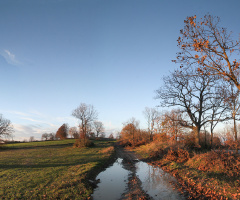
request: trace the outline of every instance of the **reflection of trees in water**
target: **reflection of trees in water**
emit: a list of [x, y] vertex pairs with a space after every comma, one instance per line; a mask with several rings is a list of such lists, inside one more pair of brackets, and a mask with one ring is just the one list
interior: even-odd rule
[[159, 168], [157, 168], [147, 164], [148, 163], [145, 163], [141, 162], [137, 164], [137, 171], [144, 177], [142, 180], [142, 186], [143, 186], [145, 190], [156, 190], [163, 189], [161, 190], [172, 188], [170, 184], [170, 181], [173, 181], [173, 178]]

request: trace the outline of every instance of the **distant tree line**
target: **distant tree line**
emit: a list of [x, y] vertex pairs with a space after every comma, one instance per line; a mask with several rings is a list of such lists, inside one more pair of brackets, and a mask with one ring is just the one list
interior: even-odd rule
[[[89, 142], [89, 139], [94, 138], [105, 137], [105, 135], [104, 131], [105, 131], [103, 123], [99, 121], [97, 121], [97, 112], [93, 106], [81, 102], [80, 106], [73, 110], [72, 115], [72, 116], [76, 117], [79, 121], [79, 126], [77, 127], [70, 127], [65, 123], [57, 130], [56, 134], [52, 133], [46, 133], [42, 134], [42, 140], [62, 140], [68, 138], [68, 137], [76, 139], [76, 143], [83, 143], [83, 147], [85, 144]], [[109, 138], [113, 138], [113, 134], [110, 134]]]

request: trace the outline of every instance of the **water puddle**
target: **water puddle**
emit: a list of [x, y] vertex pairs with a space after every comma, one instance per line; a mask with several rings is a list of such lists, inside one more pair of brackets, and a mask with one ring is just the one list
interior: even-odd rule
[[173, 199], [171, 200], [186, 199], [175, 189], [173, 189], [173, 185], [171, 183], [177, 182], [175, 178], [169, 174], [164, 172], [163, 170], [157, 167], [154, 167], [144, 162], [139, 161], [141, 162], [136, 163], [136, 174], [141, 181], [142, 183], [142, 189], [154, 199], [159, 200], [163, 199], [164, 200], [168, 200]]
[[104, 171], [99, 174], [96, 178], [97, 180], [100, 179], [100, 182], [94, 192], [92, 196], [94, 200], [110, 200], [119, 199], [124, 192], [127, 187], [127, 183], [129, 171], [124, 169], [123, 168], [122, 163], [123, 159], [118, 158], [116, 162], [111, 166]]
[[142, 190], [146, 192], [152, 199], [161, 200], [161, 199], [168, 200], [178, 200], [185, 199], [174, 187], [172, 183], [177, 182], [175, 178], [169, 174], [164, 172], [163, 170], [157, 167], [154, 167], [146, 163], [141, 161], [132, 164], [132, 168], [129, 168], [129, 170], [126, 170], [126, 163], [122, 158], [118, 158], [115, 163], [104, 171], [99, 174], [96, 178], [97, 180], [100, 179], [100, 182], [94, 192], [92, 196], [94, 200], [116, 200], [121, 198], [123, 193], [127, 191], [128, 183], [128, 179], [133, 172], [139, 179], [142, 183]]

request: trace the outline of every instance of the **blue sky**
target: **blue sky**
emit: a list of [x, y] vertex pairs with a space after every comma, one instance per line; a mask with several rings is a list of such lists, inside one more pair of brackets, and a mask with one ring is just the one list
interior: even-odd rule
[[39, 139], [43, 133], [57, 130], [63, 123], [67, 123], [71, 126], [77, 125], [77, 120], [71, 116], [72, 110], [79, 106], [82, 102], [94, 105], [99, 114], [98, 119], [103, 122], [108, 133], [122, 129], [122, 123], [133, 117], [139, 120], [142, 128], [147, 127], [142, 113], [145, 107], [154, 107], [158, 105], [158, 101], [154, 99], [154, 91], [162, 85], [161, 77], [179, 66], [170, 61], [175, 58], [178, 49], [176, 40], [180, 36], [179, 30], [183, 28], [185, 17], [195, 15], [202, 17], [207, 13], [220, 17], [222, 25], [232, 31], [237, 38], [240, 31], [239, 24], [240, 14], [239, 10], [240, 1], [208, 0], [178, 0], [172, 1], [152, 0], [29, 0], [0, 0], [0, 83], [1, 87], [0, 110], [4, 117], [10, 119], [15, 128], [14, 139], [19, 140], [33, 136]]

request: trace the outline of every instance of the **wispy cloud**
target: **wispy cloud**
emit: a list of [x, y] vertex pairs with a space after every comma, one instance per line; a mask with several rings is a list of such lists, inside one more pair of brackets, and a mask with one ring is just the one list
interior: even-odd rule
[[5, 50], [4, 51], [8, 56], [9, 59], [13, 61], [15, 61], [15, 55], [10, 52], [11, 51]]
[[26, 117], [21, 117], [21, 119], [28, 120], [29, 121], [41, 123], [46, 123], [44, 121], [38, 120], [32, 118]]
[[41, 124], [30, 125], [14, 124], [13, 123], [14, 131], [14, 140], [19, 140], [28, 139], [31, 137], [29, 136], [34, 136], [36, 140], [37, 139], [40, 140], [43, 133], [48, 133], [57, 131], [56, 130], [56, 126], [54, 127], [49, 126], [45, 126]]
[[30, 110], [29, 113], [35, 115], [33, 116], [43, 117], [43, 118], [47, 116], [42, 113], [36, 110]]
[[29, 113], [26, 113], [18, 111], [5, 111], [11, 114], [17, 115], [20, 116], [29, 116]]
[[17, 60], [16, 56], [14, 55], [16, 54], [14, 54], [8, 50], [6, 49], [4, 49], [1, 54], [6, 60], [9, 64], [14, 65], [19, 65], [22, 63], [18, 60]]
[[15, 119], [13, 123], [14, 128], [15, 132], [14, 135], [15, 135], [14, 139], [16, 140], [29, 139], [30, 136], [34, 136], [36, 139], [40, 139], [42, 134], [48, 132], [56, 132], [60, 126], [64, 123], [69, 123], [70, 127], [72, 124], [76, 124], [76, 122], [75, 118], [71, 117], [57, 117], [49, 116], [36, 110], [32, 110], [25, 112], [20, 111], [16, 110], [11, 110], [13, 111], [5, 111], [5, 113], [12, 114], [11, 118], [13, 119], [14, 118]]

